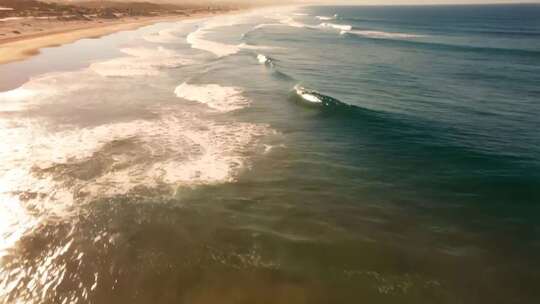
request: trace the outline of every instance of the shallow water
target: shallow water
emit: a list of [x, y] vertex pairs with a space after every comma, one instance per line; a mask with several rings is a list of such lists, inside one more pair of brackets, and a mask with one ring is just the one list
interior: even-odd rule
[[1, 66], [0, 121], [0, 302], [13, 303], [339, 303], [364, 301], [371, 303], [534, 303], [540, 299], [536, 286], [540, 283], [539, 237], [540, 95], [540, 5], [425, 7], [311, 7], [266, 9], [234, 15], [157, 25], [49, 49], [28, 60]]

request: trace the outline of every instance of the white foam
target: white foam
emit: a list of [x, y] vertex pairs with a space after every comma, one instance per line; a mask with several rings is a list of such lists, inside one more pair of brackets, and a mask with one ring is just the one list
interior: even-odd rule
[[205, 39], [205, 36], [212, 31], [215, 27], [230, 26], [240, 24], [242, 19], [228, 19], [221, 22], [216, 21], [212, 22], [208, 22], [189, 34], [186, 39], [187, 43], [191, 45], [192, 48], [206, 51], [214, 54], [215, 56], [220, 57], [230, 56], [239, 52], [243, 49], [250, 49], [254, 50], [263, 49], [270, 49], [274, 47], [266, 46], [250, 45], [243, 43], [236, 45], [217, 42]]
[[271, 58], [267, 56], [262, 54], [258, 54], [257, 57], [258, 62], [261, 64], [265, 65], [269, 67], [273, 67], [274, 65], [274, 60]]
[[241, 50], [242, 46], [238, 45], [222, 43], [206, 39], [205, 36], [210, 33], [215, 29], [220, 27], [235, 26], [233, 25], [243, 24], [246, 20], [247, 15], [234, 15], [232, 16], [227, 16], [210, 19], [201, 25], [194, 31], [188, 35], [186, 39], [188, 44], [190, 44], [192, 48], [206, 51], [212, 53], [218, 57], [223, 57], [235, 54]]
[[[259, 148], [259, 139], [272, 132], [268, 126], [237, 122], [221, 123], [201, 117], [200, 113], [162, 109], [155, 109], [156, 119], [109, 123], [90, 127], [84, 127], [56, 125], [51, 130], [43, 118], [35, 116], [40, 112], [32, 112], [32, 115], [0, 116], [0, 202], [0, 255], [0, 259], [22, 237], [50, 218], [61, 219], [68, 218], [77, 213], [78, 205], [100, 198], [126, 194], [142, 188], [189, 186], [233, 182], [241, 171], [249, 167], [250, 161], [249, 155], [263, 149]], [[81, 88], [85, 88], [101, 78], [90, 71], [57, 73], [33, 79], [18, 89], [0, 94], [3, 112], [6, 104], [13, 103], [26, 105], [42, 102], [61, 108], [65, 102], [77, 102], [75, 96]], [[227, 110], [244, 106], [249, 102], [241, 97], [240, 89], [218, 88], [214, 92], [221, 90], [226, 98], [225, 104], [213, 103], [209, 105]], [[146, 50], [124, 50], [131, 54], [145, 54]], [[17, 111], [25, 111], [28, 107], [20, 107]]]
[[6, 255], [8, 250], [28, 231], [32, 229], [37, 223], [37, 219], [30, 214], [14, 196], [3, 193], [0, 193], [0, 201], [2, 202], [0, 205], [0, 260]]
[[330, 23], [321, 23], [319, 26], [322, 28], [329, 28], [336, 29], [342, 31], [350, 31], [352, 30], [352, 26], [350, 25], [345, 25]]
[[95, 63], [91, 65], [91, 69], [97, 73], [103, 76], [110, 77], [119, 77], [142, 76], [154, 76], [159, 74], [159, 70], [151, 65], [138, 62], [131, 57], [123, 57], [103, 62]]
[[222, 183], [234, 181], [238, 172], [245, 168], [247, 159], [243, 154], [247, 151], [257, 137], [268, 134], [269, 130], [268, 127], [245, 123], [236, 123], [225, 125], [212, 125], [205, 131], [184, 131], [183, 135], [192, 142], [195, 147], [202, 147], [202, 151], [198, 157], [187, 162], [180, 160], [170, 160], [158, 165], [156, 172], [165, 172], [162, 176], [164, 182], [177, 184], [182, 183], [186, 183], [190, 185]]
[[227, 56], [238, 53], [240, 51], [240, 47], [236, 45], [225, 44], [204, 39], [204, 36], [209, 32], [203, 28], [200, 28], [195, 31], [189, 34], [186, 40], [190, 44], [192, 48], [203, 50], [214, 54], [218, 57], [222, 57]]
[[260, 46], [250, 45], [243, 43], [238, 45], [226, 44], [212, 41], [208, 40], [202, 38], [206, 32], [202, 30], [198, 30], [188, 35], [187, 41], [193, 48], [203, 50], [212, 53], [218, 57], [223, 57], [231, 55], [238, 53], [242, 49], [268, 49], [273, 48], [268, 46]]
[[[70, 80], [79, 78], [80, 80], [83, 73], [79, 72], [65, 72], [61, 73], [52, 73], [41, 75], [32, 79], [18, 88], [8, 91], [0, 92], [0, 102], [2, 105], [0, 112], [20, 111], [29, 108], [27, 107], [54, 96], [55, 97], [67, 94], [85, 86], [85, 83], [74, 83]], [[62, 83], [61, 87], [57, 86]]]
[[386, 32], [380, 31], [358, 30], [354, 30], [356, 31], [344, 31], [340, 34], [348, 34], [346, 33], [372, 38], [385, 38], [390, 39], [395, 38], [399, 38], [403, 39], [412, 38], [425, 37], [422, 35], [404, 33]]
[[[267, 127], [244, 123], [218, 124], [187, 115], [185, 116], [169, 116], [155, 122], [138, 121], [123, 125], [116, 125], [107, 126], [107, 130], [113, 134], [119, 134], [123, 138], [137, 138], [143, 148], [142, 155], [146, 154], [142, 162], [133, 164], [124, 169], [111, 171], [97, 178], [95, 183], [86, 187], [88, 192], [95, 193], [121, 194], [126, 193], [139, 186], [153, 187], [160, 183], [190, 186], [230, 182], [234, 181], [237, 173], [245, 167], [247, 159], [243, 154], [253, 142], [256, 136], [262, 136], [268, 131]], [[129, 164], [130, 157], [128, 154], [127, 159]]]
[[233, 111], [247, 107], [250, 103], [249, 100], [242, 96], [243, 90], [236, 87], [226, 87], [215, 84], [199, 85], [194, 85], [183, 83], [174, 90], [177, 97], [202, 103], [215, 110], [223, 112]]
[[[0, 152], [0, 195], [7, 195], [11, 193], [38, 193], [57, 203], [43, 204], [44, 198], [40, 198], [41, 204], [38, 208], [61, 212], [67, 210], [75, 198], [84, 193], [84, 197], [93, 198], [127, 193], [140, 186], [154, 187], [160, 184], [190, 186], [234, 181], [237, 173], [245, 167], [248, 161], [246, 152], [256, 145], [259, 137], [269, 133], [270, 129], [266, 126], [246, 123], [226, 123], [220, 124], [185, 113], [179, 114], [164, 114], [159, 120], [136, 120], [131, 122], [107, 124], [90, 128], [64, 130], [51, 133], [31, 122], [23, 126], [13, 128], [3, 122], [1, 133], [3, 139]], [[91, 162], [97, 159], [107, 159], [112, 162], [108, 169], [97, 170], [94, 175], [81, 179], [76, 176], [71, 176], [68, 172], [77, 172], [77, 168], [86, 162]], [[113, 149], [107, 148], [110, 144], [123, 141], [128, 143], [123, 151], [118, 145]]]
[[[25, 115], [0, 115], [0, 203], [0, 247], [0, 256], [38, 222], [39, 215], [58, 218], [76, 213], [78, 204], [88, 202], [98, 198], [127, 194], [140, 188], [189, 186], [233, 182], [242, 170], [249, 168], [250, 160], [249, 156], [259, 144], [260, 138], [272, 132], [269, 126], [238, 122], [220, 123], [204, 117], [200, 112], [194, 113], [163, 109], [152, 109], [157, 119], [149, 120], [139, 119], [85, 127], [70, 125], [55, 124], [57, 117], [40, 117], [40, 108], [32, 109], [27, 115], [22, 111], [29, 110], [28, 106], [43, 102], [47, 104], [47, 110], [86, 98], [77, 98], [79, 93], [88, 91], [97, 92], [98, 88], [115, 89], [116, 79], [105, 79], [99, 75], [113, 76], [156, 75], [161, 69], [174, 67], [193, 62], [179, 56], [175, 51], [163, 48], [126, 48], [121, 50], [126, 56], [92, 64], [90, 68], [81, 71], [50, 74], [35, 78], [15, 90], [0, 93], [1, 112], [8, 110], [18, 111]], [[207, 99], [195, 98], [218, 111], [230, 111], [248, 106], [250, 101], [243, 97], [241, 89], [214, 85], [187, 87], [192, 97], [206, 90], [211, 90]], [[130, 92], [122, 92], [128, 101]], [[24, 195], [32, 197], [27, 200]]]
[[257, 57], [258, 62], [262, 64], [266, 64], [270, 62], [270, 60], [267, 56], [260, 54], [258, 54]]
[[0, 100], [4, 103], [14, 102], [27, 100], [28, 99], [38, 94], [37, 90], [32, 90], [23, 86], [20, 87], [9, 91], [1, 92], [0, 93]]
[[333, 16], [316, 16], [316, 18], [323, 21], [327, 21], [336, 19], [338, 15], [336, 14]]
[[127, 57], [121, 57], [102, 62], [98, 62], [91, 65], [90, 69], [103, 76], [113, 77], [148, 76], [154, 76], [159, 74], [161, 69], [168, 68], [175, 68], [183, 65], [192, 64], [192, 60], [183, 58], [181, 57], [173, 51], [161, 47], [157, 48], [146, 48], [141, 47], [137, 48], [125, 48], [120, 51], [131, 56]]
[[296, 85], [295, 88], [294, 88], [298, 96], [307, 101], [313, 103], [322, 103], [322, 100], [317, 96], [313, 94], [308, 90], [298, 85]]

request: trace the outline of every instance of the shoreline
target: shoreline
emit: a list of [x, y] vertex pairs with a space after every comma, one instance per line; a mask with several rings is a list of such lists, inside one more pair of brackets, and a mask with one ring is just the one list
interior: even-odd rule
[[223, 11], [218, 14], [210, 12], [201, 12], [187, 16], [171, 15], [155, 17], [140, 18], [129, 20], [122, 20], [107, 22], [88, 24], [75, 24], [69, 28], [54, 29], [37, 33], [32, 33], [15, 37], [0, 39], [0, 65], [23, 60], [39, 54], [41, 49], [51, 47], [56, 47], [75, 42], [81, 39], [92, 38], [96, 38], [122, 31], [133, 30], [160, 22], [177, 21], [225, 14], [232, 11]]

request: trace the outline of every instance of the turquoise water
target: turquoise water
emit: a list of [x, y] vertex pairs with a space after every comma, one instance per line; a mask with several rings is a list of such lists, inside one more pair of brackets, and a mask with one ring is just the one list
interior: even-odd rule
[[5, 302], [58, 303], [242, 303], [534, 303], [540, 300], [540, 228], [538, 219], [540, 198], [540, 5], [495, 5], [489, 6], [387, 7], [310, 7], [266, 9], [234, 15], [158, 25], [52, 49], [29, 60], [0, 67], [1, 75], [14, 74], [9, 86], [23, 86], [0, 94], [1, 178], [0, 232], [5, 237], [0, 247], [0, 299]]

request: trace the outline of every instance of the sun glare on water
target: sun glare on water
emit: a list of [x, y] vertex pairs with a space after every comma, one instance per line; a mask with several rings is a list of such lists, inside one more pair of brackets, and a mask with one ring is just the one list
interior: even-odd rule
[[12, 247], [24, 234], [29, 229], [34, 225], [35, 221], [32, 216], [28, 214], [27, 210], [22, 206], [18, 198], [2, 193], [0, 196], [1, 205], [0, 203], [0, 260], [8, 253], [8, 249]]

